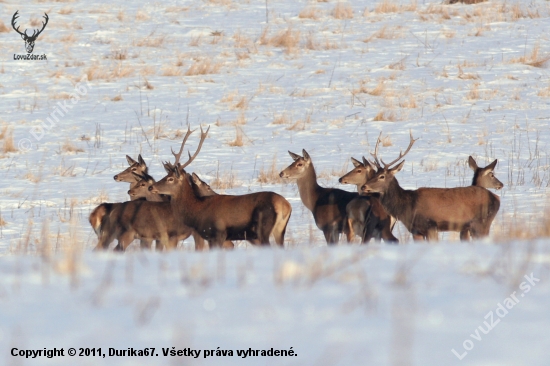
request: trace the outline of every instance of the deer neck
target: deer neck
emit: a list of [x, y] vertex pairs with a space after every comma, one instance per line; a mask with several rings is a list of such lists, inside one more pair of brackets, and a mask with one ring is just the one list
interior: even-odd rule
[[192, 226], [194, 219], [200, 215], [202, 211], [202, 207], [201, 202], [195, 195], [191, 187], [188, 182], [184, 182], [180, 190], [177, 194], [173, 195], [170, 201], [174, 212], [186, 226]]
[[384, 194], [380, 196], [380, 202], [386, 211], [392, 216], [396, 218], [404, 224], [410, 230], [413, 220], [414, 220], [416, 195], [415, 191], [407, 190], [403, 189], [395, 179], [390, 184], [388, 189]]
[[146, 196], [147, 201], [158, 202], [166, 202], [160, 194], [149, 193], [147, 197]]
[[301, 177], [297, 179], [297, 183], [299, 191], [300, 197], [303, 203], [309, 210], [313, 212], [315, 204], [318, 199], [320, 192], [322, 188], [318, 185], [317, 180], [315, 169], [311, 163], [305, 174]]

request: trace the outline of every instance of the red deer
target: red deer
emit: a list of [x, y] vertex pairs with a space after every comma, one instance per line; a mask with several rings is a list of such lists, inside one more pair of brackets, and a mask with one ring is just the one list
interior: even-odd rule
[[294, 162], [286, 168], [280, 173], [280, 177], [288, 179], [296, 179], [300, 196], [303, 203], [312, 213], [317, 227], [322, 230], [328, 245], [336, 244], [338, 242], [340, 233], [345, 233], [349, 242], [351, 240], [346, 223], [346, 207], [349, 202], [358, 196], [358, 193], [350, 192], [334, 188], [325, 188], [318, 185], [314, 166], [309, 154], [303, 149], [303, 156], [288, 151]]
[[[153, 193], [148, 189], [156, 182], [154, 178], [145, 173], [146, 174], [140, 175], [134, 173], [140, 180], [135, 187], [129, 190], [128, 193], [131, 197], [140, 198], [144, 198], [148, 201], [167, 202], [171, 201], [168, 196]], [[204, 182], [197, 176], [193, 172], [193, 187], [195, 194], [199, 197], [217, 195], [217, 193], [212, 190], [209, 185]], [[204, 241], [199, 235], [194, 233], [193, 235], [195, 239], [195, 245], [197, 250], [205, 250]], [[223, 243], [222, 247], [228, 249], [234, 248], [234, 245], [230, 240]]]
[[262, 245], [269, 245], [269, 236], [273, 235], [277, 244], [283, 246], [286, 227], [291, 214], [291, 205], [281, 196], [272, 192], [260, 192], [238, 196], [224, 195], [215, 195], [203, 197], [197, 197], [193, 191], [190, 175], [184, 170], [197, 156], [209, 131], [203, 132], [201, 127], [201, 136], [199, 145], [194, 155], [189, 154], [189, 160], [181, 166], [179, 162], [185, 143], [185, 138], [178, 154], [172, 152], [175, 157], [175, 164], [165, 163], [164, 165], [168, 175], [149, 188], [152, 192], [171, 196], [171, 205], [181, 225], [190, 226], [214, 247], [219, 247], [229, 238], [239, 237], [249, 240], [255, 240]]
[[[361, 236], [363, 243], [367, 243], [373, 236], [378, 242], [382, 237], [386, 242], [393, 243], [398, 243], [398, 239], [392, 234], [393, 225], [395, 224], [395, 218], [391, 217], [384, 209], [380, 203], [378, 194], [371, 194], [369, 195], [361, 195], [351, 200], [346, 207], [347, 223], [351, 239], [355, 235]], [[363, 163], [351, 157], [354, 168], [339, 179], [339, 183], [356, 185], [359, 193], [363, 184], [375, 174], [375, 171], [367, 160], [363, 156]]]
[[139, 200], [117, 203], [110, 204], [110, 211], [104, 215], [101, 221], [99, 240], [96, 249], [106, 249], [113, 240], [118, 239], [118, 244], [114, 250], [125, 250], [131, 243], [134, 239], [143, 239], [149, 242], [157, 240], [157, 248], [164, 248], [168, 249], [175, 248], [179, 240], [183, 240], [190, 236], [193, 232], [191, 228], [180, 224], [174, 215], [170, 202], [155, 202]]
[[[148, 169], [146, 164], [141, 155], [138, 155], [138, 161], [134, 160], [130, 156], [126, 155], [126, 157], [129, 167], [120, 173], [114, 176], [114, 180], [118, 182], [126, 182], [130, 183], [130, 189], [137, 185], [139, 179], [133, 173], [142, 174], [147, 174]], [[113, 203], [102, 203], [92, 211], [89, 217], [89, 221], [97, 236], [100, 237], [101, 225], [102, 220], [105, 214], [109, 213], [112, 208]], [[140, 241], [140, 247], [143, 249], [151, 249], [152, 242], [142, 239]], [[131, 200], [136, 199], [146, 199], [144, 198], [131, 198]]]
[[391, 166], [399, 161], [409, 152], [415, 141], [411, 133], [409, 145], [405, 153], [400, 152], [399, 157], [388, 164], [378, 159], [378, 147], [381, 139], [378, 138], [373, 155], [377, 173], [362, 186], [362, 191], [366, 193], [381, 193], [380, 201], [388, 213], [398, 219], [412, 234], [415, 240], [427, 239], [437, 241], [439, 231], [455, 231], [462, 232], [469, 231], [474, 238], [480, 238], [488, 235], [491, 224], [498, 211], [501, 199], [484, 188], [475, 186], [452, 188], [420, 188], [416, 190], [406, 190], [401, 188], [394, 175], [402, 169], [405, 161], [403, 160], [392, 168]]
[[[481, 187], [488, 189], [494, 189], [498, 190], [504, 187], [503, 183], [496, 178], [494, 174], [494, 169], [497, 163], [497, 160], [495, 160], [490, 164], [484, 168], [480, 168], [475, 161], [470, 155], [468, 161], [469, 166], [474, 172], [474, 174], [471, 185]], [[468, 229], [463, 229], [460, 234], [461, 240], [467, 240], [471, 237]]]

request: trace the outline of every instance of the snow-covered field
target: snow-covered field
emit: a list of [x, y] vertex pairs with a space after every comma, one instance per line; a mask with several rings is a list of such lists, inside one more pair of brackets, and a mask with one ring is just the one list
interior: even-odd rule
[[[474, 5], [443, 5], [440, 0], [312, 1], [250, 1], [228, 0], [133, 2], [38, 1], [24, 5], [10, 0], [1, 2], [0, 38], [3, 52], [0, 76], [0, 364], [75, 364], [72, 357], [30, 360], [10, 356], [11, 349], [77, 348], [157, 348], [158, 358], [106, 358], [101, 364], [193, 363], [197, 364], [426, 365], [547, 365], [550, 337], [545, 333], [549, 320], [543, 305], [549, 301], [547, 236], [548, 186], [550, 182], [550, 83], [546, 66], [550, 56], [550, 1], [494, 0]], [[144, 157], [156, 179], [165, 175], [160, 161], [171, 159], [170, 147], [177, 148], [188, 126], [212, 126], [201, 152], [190, 167], [218, 191], [233, 194], [270, 190], [284, 195], [293, 206], [284, 249], [256, 249], [242, 242], [235, 251], [192, 252], [192, 239], [177, 252], [164, 254], [131, 251], [123, 255], [91, 253], [97, 239], [86, 218], [100, 202], [126, 201], [128, 186], [112, 179], [127, 166], [125, 155]], [[466, 160], [472, 154], [481, 166], [498, 159], [496, 175], [504, 184], [500, 210], [487, 241], [460, 244], [456, 233], [441, 234], [439, 245], [413, 244], [407, 229], [398, 224], [393, 231], [402, 244], [326, 247], [309, 211], [302, 205], [295, 184], [279, 180], [278, 173], [293, 161], [286, 152], [306, 149], [312, 157], [321, 184], [351, 190], [355, 187], [338, 185], [337, 179], [351, 168], [350, 157], [369, 156], [381, 131], [384, 143], [379, 154], [391, 161], [408, 145], [409, 131], [418, 138], [397, 178], [404, 188], [469, 186], [472, 174]], [[162, 356], [161, 348], [236, 349], [293, 349], [297, 357], [200, 357], [195, 360]], [[25, 54], [24, 42], [9, 23], [18, 9], [20, 30], [40, 28], [46, 11], [50, 21], [35, 43], [34, 54], [47, 56], [47, 61], [16, 61], [13, 54]], [[485, 317], [516, 290], [518, 302], [489, 334], [483, 334]], [[531, 274], [538, 279], [527, 293], [520, 286]], [[78, 363], [100, 364], [95, 357], [80, 357]], [[189, 139], [190, 150], [196, 148], [198, 134]]]

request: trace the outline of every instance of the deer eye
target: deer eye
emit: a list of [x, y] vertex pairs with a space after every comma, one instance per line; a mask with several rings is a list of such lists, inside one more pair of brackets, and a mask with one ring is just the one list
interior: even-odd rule
[[361, 173], [361, 169], [360, 169], [356, 171], [358, 172], [356, 173]]
[[169, 182], [173, 182], [174, 180], [175, 179], [171, 177], [169, 178], [168, 179]]
[[304, 165], [302, 163], [298, 163], [297, 166], [300, 167]]
[[386, 176], [382, 175], [380, 176], [379, 177], [380, 181], [381, 180], [385, 179], [385, 177]]
[[135, 171], [136, 171], [136, 168], [133, 168], [130, 170]]

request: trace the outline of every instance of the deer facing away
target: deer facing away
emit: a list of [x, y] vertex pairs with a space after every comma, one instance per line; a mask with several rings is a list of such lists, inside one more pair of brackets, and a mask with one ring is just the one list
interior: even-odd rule
[[[394, 175], [403, 168], [404, 160], [400, 161], [410, 150], [415, 141], [411, 133], [409, 145], [405, 153], [400, 153], [398, 158], [387, 164], [378, 160], [379, 137], [373, 155], [377, 169], [377, 173], [362, 186], [362, 191], [366, 193], [381, 193], [380, 201], [388, 213], [398, 219], [412, 233], [415, 240], [425, 239], [432, 240], [438, 240], [438, 231], [457, 231], [464, 233], [468, 231], [475, 238], [481, 238], [489, 234], [491, 224], [498, 211], [501, 199], [484, 188], [475, 186], [452, 188], [420, 188], [416, 190], [404, 190], [399, 184]], [[392, 169], [392, 164], [397, 164]]]

